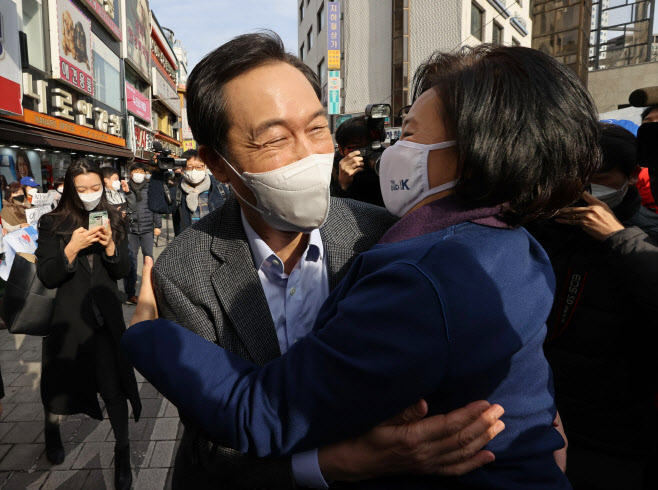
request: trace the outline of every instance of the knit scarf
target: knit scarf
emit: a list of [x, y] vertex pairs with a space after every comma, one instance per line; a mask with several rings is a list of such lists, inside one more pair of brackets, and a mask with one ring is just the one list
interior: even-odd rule
[[141, 193], [142, 189], [149, 183], [146, 180], [140, 184], [135, 183], [132, 179], [131, 179], [129, 183], [131, 190], [135, 193], [137, 202], [140, 202], [142, 199]]
[[191, 186], [185, 179], [181, 180], [181, 186], [182, 190], [186, 193], [186, 203], [190, 212], [194, 213], [198, 207], [199, 203], [199, 199], [198, 198], [199, 194], [204, 192], [209, 191], [211, 183], [210, 177], [206, 175], [206, 178], [199, 184], [195, 187]]

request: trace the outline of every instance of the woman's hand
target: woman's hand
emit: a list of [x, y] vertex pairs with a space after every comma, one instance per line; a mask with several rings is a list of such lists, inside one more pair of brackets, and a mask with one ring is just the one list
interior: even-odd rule
[[99, 228], [99, 242], [105, 249], [106, 254], [108, 257], [112, 257], [115, 255], [116, 249], [113, 239], [111, 225], [108, 219], [107, 225]]
[[570, 207], [560, 210], [555, 221], [560, 223], [579, 227], [598, 241], [603, 241], [611, 235], [625, 228], [617, 219], [612, 211], [607, 204], [597, 199], [587, 192], [584, 192], [582, 196], [585, 201], [591, 205], [584, 207]]
[[142, 280], [139, 297], [136, 310], [130, 322], [130, 326], [143, 321], [154, 320], [158, 318], [157, 304], [152, 283], [152, 271], [154, 262], [152, 258], [146, 255], [144, 262], [142, 273]]
[[64, 250], [70, 264], [72, 264], [80, 251], [99, 241], [99, 231], [102, 227], [98, 227], [91, 230], [87, 230], [81, 227], [73, 232], [71, 239]]

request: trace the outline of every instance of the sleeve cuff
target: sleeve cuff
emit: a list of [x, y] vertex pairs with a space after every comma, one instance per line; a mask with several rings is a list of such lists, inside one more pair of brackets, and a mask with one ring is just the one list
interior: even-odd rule
[[303, 487], [319, 489], [329, 489], [328, 485], [324, 479], [319, 466], [317, 448], [306, 452], [295, 454], [292, 457], [292, 468], [295, 481], [298, 487]]
[[115, 244], [115, 252], [113, 256], [108, 256], [103, 250], [103, 259], [109, 263], [118, 263], [119, 261], [119, 253], [118, 249]]
[[68, 273], [72, 273], [76, 271], [77, 267], [77, 257], [74, 261], [73, 264], [70, 263], [66, 254], [63, 249], [61, 252], [62, 254], [65, 268]]

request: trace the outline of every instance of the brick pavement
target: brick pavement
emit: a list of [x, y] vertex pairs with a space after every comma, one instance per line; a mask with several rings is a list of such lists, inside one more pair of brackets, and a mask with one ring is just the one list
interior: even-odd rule
[[[7, 330], [0, 330], [0, 362], [6, 395], [2, 400], [3, 410], [0, 419], [0, 489], [51, 490], [114, 489], [114, 439], [108, 418], [100, 421], [81, 415], [64, 417], [61, 423], [61, 432], [67, 459], [60, 465], [54, 466], [46, 459], [44, 440], [44, 415], [39, 392], [41, 365], [41, 338], [9, 334]], [[169, 488], [174, 458], [182, 433], [177, 409], [137, 373], [137, 377], [143, 408], [140, 422], [136, 424], [130, 412], [130, 433], [131, 457], [135, 490], [152, 490]], [[134, 310], [133, 306], [124, 306], [124, 316], [128, 322]], [[156, 258], [164, 248], [165, 240], [161, 239], [155, 250]]]

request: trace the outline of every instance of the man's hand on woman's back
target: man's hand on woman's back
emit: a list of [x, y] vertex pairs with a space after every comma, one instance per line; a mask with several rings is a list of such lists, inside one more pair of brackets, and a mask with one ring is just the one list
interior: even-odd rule
[[381, 424], [362, 436], [321, 448], [318, 454], [321, 471], [327, 481], [356, 481], [400, 474], [432, 474], [448, 476], [463, 475], [495, 460], [494, 453], [481, 449], [505, 428], [504, 423], [499, 420], [505, 410], [499, 405], [492, 405], [485, 401], [478, 401], [446, 414], [441, 414], [425, 418], [428, 408], [425, 400], [421, 400], [396, 417]]

